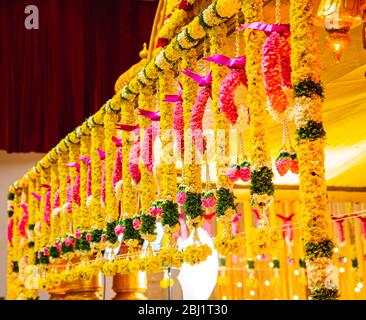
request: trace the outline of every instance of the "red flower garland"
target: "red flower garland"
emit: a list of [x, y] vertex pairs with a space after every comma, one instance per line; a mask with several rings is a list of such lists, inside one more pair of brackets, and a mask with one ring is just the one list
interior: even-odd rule
[[220, 89], [220, 96], [219, 94], [221, 112], [224, 114], [230, 123], [235, 124], [238, 118], [238, 114], [237, 107], [235, 103], [235, 91], [241, 84], [247, 87], [247, 78], [245, 69], [232, 69], [230, 72], [222, 82]]
[[286, 37], [284, 35], [274, 31], [268, 37], [264, 44], [263, 51], [262, 67], [266, 92], [268, 97], [269, 107], [274, 110], [276, 116], [283, 115], [286, 110], [288, 110], [290, 105], [289, 100], [284, 90], [284, 88], [292, 89], [291, 78], [291, 68], [290, 59], [291, 49]]
[[190, 122], [192, 133], [192, 137], [195, 148], [203, 154], [206, 148], [206, 144], [203, 138], [203, 127], [202, 123], [205, 110], [208, 100], [211, 95], [211, 87], [202, 87], [199, 91], [193, 108], [192, 110]]
[[133, 181], [136, 185], [140, 182], [141, 178], [141, 173], [139, 168], [140, 148], [140, 137], [138, 137], [138, 138], [135, 142], [133, 147], [132, 147], [130, 155], [129, 164], [130, 174]]

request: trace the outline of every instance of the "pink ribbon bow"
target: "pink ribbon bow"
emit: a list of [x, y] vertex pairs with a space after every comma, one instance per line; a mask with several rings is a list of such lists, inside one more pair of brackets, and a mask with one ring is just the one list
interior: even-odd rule
[[178, 94], [176, 95], [166, 95], [164, 100], [162, 101], [165, 102], [170, 102], [172, 103], [181, 102], [183, 101], [182, 97], [183, 93], [183, 89], [181, 84], [179, 81], [180, 90]]
[[154, 112], [146, 110], [139, 108], [137, 109], [139, 114], [140, 115], [153, 121], [160, 121], [160, 116], [159, 112]]
[[223, 65], [231, 69], [235, 68], [236, 69], [244, 69], [246, 65], [246, 57], [244, 56], [240, 57], [232, 58], [219, 54], [215, 54], [210, 57], [204, 58], [202, 59], [204, 60], [218, 64]]
[[106, 152], [100, 149], [98, 149], [98, 153], [101, 160], [105, 160], [106, 154]]
[[82, 156], [82, 155], [78, 158], [86, 164], [89, 165], [91, 164], [91, 159], [88, 157]]
[[242, 31], [246, 29], [252, 29], [262, 31], [266, 33], [267, 36], [273, 32], [276, 32], [285, 36], [286, 37], [290, 36], [291, 32], [290, 31], [290, 25], [288, 24], [270, 24], [258, 22], [252, 22], [254, 23], [245, 24], [240, 27], [239, 27], [238, 31]]
[[290, 241], [293, 241], [294, 235], [292, 224], [292, 220], [295, 215], [293, 212], [290, 216], [286, 217], [279, 214], [276, 214], [276, 216], [280, 218], [283, 221], [282, 232], [283, 239]]
[[34, 192], [31, 193], [34, 198], [38, 201], [41, 201], [41, 196], [39, 195]]
[[345, 241], [344, 230], [343, 224], [344, 220], [344, 219], [348, 217], [348, 215], [345, 215], [341, 216], [331, 217], [331, 219], [335, 222], [337, 227], [337, 231], [339, 243], [343, 243]]
[[140, 129], [139, 125], [129, 125], [121, 124], [117, 124], [117, 129], [120, 130], [130, 132], [134, 131], [137, 134], [139, 134]]
[[65, 164], [66, 167], [73, 168], [77, 169], [78, 173], [80, 170], [80, 164], [76, 162], [73, 162]]
[[120, 139], [116, 137], [114, 137], [113, 135], [112, 140], [115, 144], [116, 147], [122, 147], [122, 139]]
[[185, 69], [181, 72], [192, 79], [201, 87], [207, 87], [211, 86], [212, 82], [212, 76], [211, 72], [204, 76], [201, 76], [195, 73], [194, 73], [188, 69]]

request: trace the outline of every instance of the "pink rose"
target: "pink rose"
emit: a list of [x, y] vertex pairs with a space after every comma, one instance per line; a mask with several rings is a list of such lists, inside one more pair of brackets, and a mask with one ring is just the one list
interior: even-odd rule
[[44, 256], [49, 256], [50, 254], [50, 250], [46, 247], [44, 247], [43, 252]]
[[118, 224], [115, 228], [115, 232], [116, 236], [118, 236], [124, 232], [125, 228], [125, 226], [119, 225]]
[[90, 242], [92, 239], [92, 235], [90, 234], [86, 234], [85, 238], [87, 242], [88, 240]]
[[202, 205], [206, 208], [210, 208], [215, 206], [216, 204], [216, 199], [213, 197], [208, 197], [210, 198], [205, 198], [201, 199]]
[[237, 167], [233, 167], [228, 169], [226, 174], [231, 181], [234, 182], [235, 182], [240, 179], [240, 171]]
[[66, 238], [64, 241], [66, 246], [68, 246], [68, 247], [72, 245], [73, 243], [73, 239], [69, 238]]
[[250, 167], [246, 166], [245, 166], [241, 168], [240, 167], [239, 174], [239, 175], [242, 181], [247, 182], [250, 180], [251, 176], [251, 172]]
[[155, 217], [156, 216], [161, 216], [162, 214], [162, 208], [156, 207], [152, 208], [151, 207], [150, 212], [151, 216]]
[[182, 191], [180, 191], [177, 193], [176, 200], [179, 205], [183, 205], [185, 203], [186, 199], [186, 193]]
[[[103, 234], [101, 237], [101, 240], [103, 243], [106, 242], [107, 239], [106, 238]], [[90, 236], [90, 240], [87, 241], [90, 241], [91, 239], [91, 234]]]
[[55, 247], [59, 250], [63, 249], [62, 248], [62, 243], [61, 242], [57, 242], [55, 245]]
[[81, 231], [79, 230], [76, 231], [76, 236], [74, 236], [78, 239], [82, 238], [81, 237]]
[[141, 226], [141, 220], [139, 219], [134, 219], [132, 225], [133, 223], [133, 227], [135, 230], [139, 230]]

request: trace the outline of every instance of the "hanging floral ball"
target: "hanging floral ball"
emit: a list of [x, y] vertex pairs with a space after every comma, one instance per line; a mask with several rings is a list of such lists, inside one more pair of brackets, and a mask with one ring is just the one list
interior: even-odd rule
[[183, 206], [186, 200], [186, 192], [182, 191], [178, 191], [177, 195], [176, 196], [176, 200], [179, 205]]
[[117, 225], [114, 230], [117, 237], [123, 233], [125, 229], [125, 226], [119, 225]]
[[290, 153], [287, 151], [281, 151], [280, 154], [276, 160], [276, 161], [275, 165], [277, 170], [280, 175], [280, 176], [284, 176], [290, 169], [291, 171], [292, 163], [292, 159]]
[[239, 180], [240, 178], [240, 167], [241, 166], [235, 165], [228, 169], [226, 174], [229, 179], [233, 182], [235, 182]]
[[136, 218], [134, 219], [132, 224], [134, 229], [137, 230], [139, 230], [141, 226], [141, 220], [140, 218]]
[[291, 167], [291, 171], [295, 174], [299, 174], [299, 166], [297, 156], [297, 154], [292, 154], [291, 156], [292, 162]]
[[251, 171], [250, 164], [247, 160], [240, 165], [239, 174], [241, 180], [245, 182], [248, 182], [250, 180], [251, 176]]

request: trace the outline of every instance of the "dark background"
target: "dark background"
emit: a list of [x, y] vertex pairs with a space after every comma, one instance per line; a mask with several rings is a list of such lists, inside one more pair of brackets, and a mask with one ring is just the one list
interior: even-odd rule
[[[144, 41], [148, 43], [158, 1], [138, 0], [0, 0], [0, 148], [9, 152], [46, 152], [57, 144], [59, 140], [83, 122], [85, 118], [96, 112], [114, 93], [114, 85], [119, 76], [131, 66], [140, 60], [138, 53], [142, 48]], [[27, 15], [23, 12], [27, 5], [36, 5], [39, 10], [39, 30], [28, 30], [23, 26]]]

